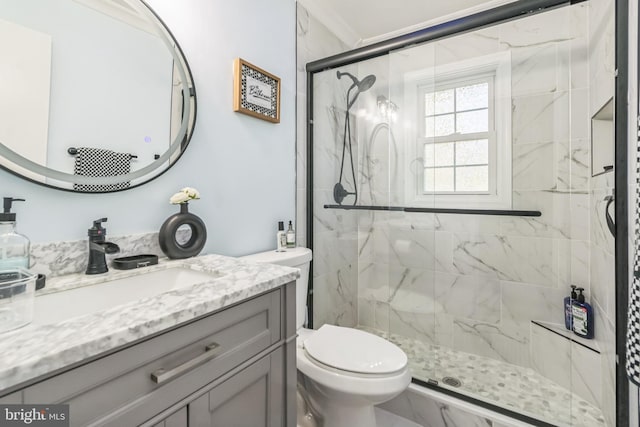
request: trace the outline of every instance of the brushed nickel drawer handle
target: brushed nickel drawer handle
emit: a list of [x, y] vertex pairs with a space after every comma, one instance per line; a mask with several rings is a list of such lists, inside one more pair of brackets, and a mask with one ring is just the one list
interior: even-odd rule
[[157, 384], [161, 384], [183, 374], [205, 363], [218, 356], [220, 351], [220, 345], [216, 343], [213, 343], [205, 347], [205, 353], [198, 356], [172, 369], [168, 370], [161, 368], [150, 374], [150, 377], [153, 382]]

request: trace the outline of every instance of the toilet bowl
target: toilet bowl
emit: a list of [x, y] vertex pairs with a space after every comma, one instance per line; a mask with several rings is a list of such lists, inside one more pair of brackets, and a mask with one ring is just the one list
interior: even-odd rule
[[412, 379], [407, 364], [407, 358], [403, 351], [393, 344], [377, 336], [359, 330], [329, 325], [324, 325], [316, 331], [305, 329], [298, 330], [297, 349], [297, 368], [307, 379], [306, 388], [311, 406], [319, 412], [326, 427], [376, 426], [374, 406], [392, 399], [406, 389]]
[[374, 405], [390, 400], [405, 390], [412, 378], [408, 368], [406, 355], [399, 347], [380, 337], [360, 330], [330, 325], [322, 325], [317, 331], [303, 328], [306, 316], [306, 303], [309, 269], [312, 253], [308, 248], [295, 248], [282, 252], [270, 251], [243, 257], [246, 261], [263, 262], [300, 268], [301, 275], [296, 284], [297, 358], [297, 369], [303, 376], [308, 403], [326, 427], [372, 427], [377, 426]]

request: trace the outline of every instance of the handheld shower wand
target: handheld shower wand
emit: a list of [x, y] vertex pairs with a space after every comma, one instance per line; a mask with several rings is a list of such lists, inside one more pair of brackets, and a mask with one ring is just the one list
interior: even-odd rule
[[[337, 78], [340, 79], [344, 76], [348, 77], [354, 82], [347, 91], [346, 101], [347, 105], [345, 116], [345, 122], [342, 155], [339, 182], [335, 184], [333, 191], [334, 199], [340, 206], [347, 195], [354, 195], [355, 199], [352, 205], [356, 205], [358, 196], [357, 191], [357, 185], [352, 150], [350, 118], [350, 109], [354, 104], [360, 93], [367, 91], [373, 86], [376, 80], [375, 75], [369, 75], [360, 81], [353, 75], [347, 72], [336, 71]], [[345, 155], [347, 144], [348, 140], [350, 160], [354, 191], [349, 193], [342, 184]], [[356, 89], [355, 95], [350, 100], [351, 90]]]

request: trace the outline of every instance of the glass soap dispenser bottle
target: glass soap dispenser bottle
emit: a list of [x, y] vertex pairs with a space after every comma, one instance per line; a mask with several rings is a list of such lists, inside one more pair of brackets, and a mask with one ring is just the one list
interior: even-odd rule
[[292, 221], [289, 221], [288, 225], [288, 229], [286, 233], [286, 247], [289, 248], [295, 248], [296, 246], [296, 236], [295, 231], [293, 228]]
[[278, 224], [277, 241], [276, 252], [285, 252], [286, 250], [287, 243], [286, 238], [286, 234], [284, 228], [284, 222], [279, 220]]
[[17, 232], [16, 225], [16, 214], [11, 212], [12, 203], [16, 201], [26, 201], [23, 199], [19, 199], [8, 197], [4, 197], [3, 202], [3, 213], [0, 213], [0, 271], [13, 270], [18, 268], [29, 269], [30, 240], [27, 237]]

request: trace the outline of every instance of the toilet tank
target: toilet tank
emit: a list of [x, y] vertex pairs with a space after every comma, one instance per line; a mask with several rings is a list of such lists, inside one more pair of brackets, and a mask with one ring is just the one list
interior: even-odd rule
[[312, 259], [312, 252], [309, 248], [298, 247], [292, 248], [282, 252], [276, 252], [275, 250], [248, 255], [240, 258], [251, 262], [268, 263], [292, 267], [300, 269], [300, 277], [296, 282], [296, 330], [304, 326], [306, 319], [306, 304], [310, 263]]

